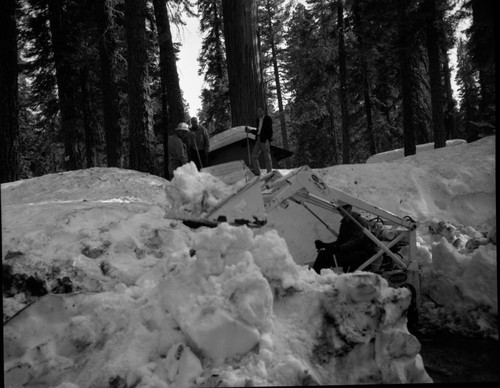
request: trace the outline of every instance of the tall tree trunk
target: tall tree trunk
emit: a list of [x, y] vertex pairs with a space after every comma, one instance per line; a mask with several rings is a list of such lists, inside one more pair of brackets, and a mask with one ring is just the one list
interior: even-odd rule
[[164, 148], [164, 173], [166, 178], [170, 179], [168, 171], [168, 137], [173, 131], [179, 123], [185, 121], [185, 114], [177, 69], [175, 49], [173, 43], [168, 12], [164, 0], [153, 0], [159, 42], [160, 54], [160, 66], [162, 97], [163, 144]]
[[350, 164], [350, 145], [349, 122], [349, 114], [347, 98], [347, 77], [346, 56], [344, 38], [344, 31], [343, 0], [337, 0], [338, 16], [338, 31], [339, 35], [338, 42], [339, 66], [340, 86], [340, 93], [341, 117], [342, 132], [343, 154], [343, 164]]
[[110, 28], [112, 23], [110, 11], [108, 7], [111, 7], [110, 0], [99, 0], [99, 5], [97, 8], [97, 17], [99, 28], [99, 53], [101, 69], [101, 85], [103, 100], [103, 105], [104, 127], [106, 143], [107, 167], [121, 167], [121, 151], [122, 147], [119, 102], [119, 97], [116, 84], [113, 79], [114, 70], [112, 64], [116, 49], [116, 42], [113, 33]]
[[85, 149], [86, 164], [87, 168], [96, 167], [96, 146], [95, 133], [96, 133], [92, 117], [91, 101], [89, 83], [89, 68], [88, 64], [85, 64], [80, 67], [80, 78], [81, 96], [82, 114], [84, 127]]
[[445, 147], [446, 143], [446, 135], [444, 126], [443, 91], [441, 77], [439, 34], [436, 24], [438, 23], [436, 5], [435, 0], [425, 0], [424, 5], [426, 13], [426, 39], [429, 64], [429, 75], [431, 94], [432, 122], [432, 126], [434, 137], [434, 148], [440, 148]]
[[0, 156], [1, 174], [0, 183], [10, 182], [19, 179], [19, 163], [18, 158], [19, 130], [18, 76], [17, 53], [17, 33], [15, 13], [16, 7], [16, 0], [0, 1], [0, 4], [0, 104], [0, 128], [1, 132], [0, 149]]
[[67, 12], [63, 11], [63, 0], [52, 0], [48, 2], [49, 6], [49, 15], [51, 36], [55, 63], [61, 121], [61, 131], [64, 144], [65, 154], [65, 166], [66, 170], [73, 170], [82, 168], [82, 162], [79, 153], [80, 144], [83, 136], [82, 119], [78, 109], [79, 101], [78, 97], [79, 83], [78, 79], [73, 67], [77, 48], [70, 44], [68, 39], [70, 35], [68, 26], [72, 23]]
[[[276, 91], [278, 103], [280, 122], [281, 126], [281, 130], [283, 145], [284, 149], [288, 150], [289, 148], [287, 130], [286, 126], [281, 87], [278, 64], [277, 56], [274, 37], [271, 16], [270, 2], [271, 1], [267, 0], [268, 22], [268, 27], [271, 34], [271, 51], [276, 87]], [[285, 159], [285, 167], [290, 169], [291, 165], [290, 158]]]
[[129, 112], [129, 168], [145, 172], [151, 172], [153, 168], [150, 153], [150, 138], [152, 131], [152, 112], [150, 99], [149, 80], [147, 58], [146, 33], [145, 25], [146, 9], [146, 0], [125, 0], [125, 12], [127, 24], [126, 31], [128, 46], [128, 90]]
[[416, 141], [414, 123], [414, 112], [413, 107], [414, 101], [412, 87], [411, 66], [410, 55], [413, 45], [413, 39], [410, 31], [411, 29], [410, 18], [407, 16], [409, 0], [398, 0], [398, 35], [401, 88], [402, 100], [403, 125], [404, 141], [404, 156], [416, 154]]
[[333, 92], [330, 92], [326, 105], [327, 110], [329, 114], [330, 129], [329, 132], [331, 136], [332, 157], [334, 165], [339, 164], [339, 153], [338, 140], [337, 131], [335, 125], [335, 110], [333, 104], [334, 99]]
[[363, 88], [364, 104], [367, 126], [366, 128], [368, 137], [370, 154], [373, 155], [377, 153], [373, 130], [372, 107], [370, 93], [368, 68], [362, 33], [362, 25], [361, 20], [359, 0], [354, 0], [353, 7], [353, 14], [355, 27], [358, 41], [362, 72]]
[[255, 0], [223, 0], [222, 2], [227, 62], [231, 105], [232, 121], [232, 126], [247, 125], [255, 125], [257, 106], [264, 106], [264, 100], [262, 80], [260, 76], [257, 35], [257, 8]]

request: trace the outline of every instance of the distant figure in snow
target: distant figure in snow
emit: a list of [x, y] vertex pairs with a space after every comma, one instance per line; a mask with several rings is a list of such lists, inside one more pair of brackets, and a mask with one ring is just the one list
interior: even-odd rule
[[256, 127], [245, 127], [245, 131], [256, 135], [254, 147], [252, 153], [252, 164], [254, 175], [260, 175], [260, 167], [258, 158], [261, 152], [264, 152], [264, 157], [267, 173], [272, 172], [272, 164], [270, 144], [272, 141], [273, 131], [272, 124], [272, 120], [270, 116], [264, 113], [264, 109], [260, 106], [257, 111], [257, 118]]
[[[315, 240], [315, 245], [318, 252], [318, 255], [312, 268], [318, 273], [324, 268], [335, 267], [334, 255], [337, 262], [338, 266], [343, 268], [343, 272], [352, 272], [373, 255], [375, 254], [375, 248], [376, 244], [365, 235], [360, 227], [346, 215], [343, 215], [338, 237], [336, 241], [331, 243], [325, 243], [319, 240]], [[365, 228], [367, 227], [365, 220], [357, 213], [352, 211], [352, 207], [350, 204], [339, 202], [339, 206], [343, 209]]]
[[188, 162], [187, 148], [185, 143], [190, 132], [187, 123], [181, 122], [174, 131], [174, 134], [170, 135], [168, 139], [168, 171], [171, 179], [176, 168], [177, 168]]
[[195, 117], [191, 117], [191, 126], [190, 130], [192, 135], [189, 139], [189, 160], [194, 162], [200, 171], [203, 167], [208, 167], [208, 159], [210, 143], [207, 129], [203, 126], [198, 124], [198, 119]]

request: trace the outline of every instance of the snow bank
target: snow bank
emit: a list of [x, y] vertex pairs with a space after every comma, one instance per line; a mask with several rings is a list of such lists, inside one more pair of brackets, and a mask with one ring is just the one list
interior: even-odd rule
[[427, 151], [387, 163], [372, 163], [364, 165], [343, 165], [326, 168], [318, 171], [327, 184], [349, 193], [401, 216], [410, 215], [419, 221], [443, 221], [476, 227], [493, 227], [496, 223], [495, 142], [495, 136], [490, 136], [469, 144], [459, 144], [454, 146]]
[[[382, 278], [367, 272], [339, 275], [325, 269], [321, 275], [295, 264], [284, 239], [274, 230], [265, 231], [222, 224], [215, 228], [200, 227], [194, 231], [172, 217], [177, 211], [201, 215], [236, 190], [238, 185], [226, 186], [186, 165], [171, 182], [146, 174], [120, 169], [93, 169], [57, 174], [2, 185], [2, 241], [4, 284], [4, 367], [6, 383], [63, 387], [112, 386], [163, 387], [342, 384], [431, 382], [420, 356], [420, 342], [408, 332], [406, 314], [411, 298], [407, 289], [391, 289]], [[331, 185], [398, 214], [418, 217], [417, 258], [422, 274], [422, 301], [419, 330], [449, 330], [464, 334], [498, 337], [496, 232], [492, 226], [496, 219], [494, 175], [494, 136], [469, 144], [421, 153], [397, 163], [338, 166], [318, 171]]]
[[[430, 382], [421, 360], [418, 342], [407, 330], [404, 312], [411, 300], [408, 291], [391, 289], [377, 276], [365, 273], [339, 276], [330, 271], [321, 276], [295, 264], [283, 239], [274, 230], [257, 235], [250, 228], [222, 224], [215, 228], [189, 229], [180, 222], [166, 218], [159, 205], [149, 205], [138, 195], [136, 201], [77, 201], [68, 206], [50, 197], [38, 198], [42, 203], [25, 207], [11, 191], [4, 215], [10, 221], [3, 240], [4, 262], [18, 272], [28, 273], [42, 279], [49, 292], [54, 280], [66, 276], [71, 278], [74, 293], [64, 295], [50, 293], [9, 320], [4, 327], [4, 370], [7, 384], [44, 384], [57, 387], [122, 386], [160, 387], [328, 384], [370, 382]], [[32, 300], [30, 295], [18, 293], [15, 297], [4, 297], [4, 302], [19, 299], [10, 305], [9, 317]], [[22, 200], [32, 201], [33, 194], [26, 193]]]
[[[404, 148], [399, 148], [401, 149], [397, 149], [379, 153], [371, 156], [367, 159], [366, 163], [371, 163], [390, 162], [404, 158]], [[416, 146], [416, 152], [417, 154], [422, 152], [429, 151], [434, 149], [434, 142], [430, 143], [420, 144]], [[466, 141], [462, 139], [455, 139], [451, 140], [446, 140], [446, 147], [462, 144], [466, 144]]]
[[471, 143], [422, 152], [393, 162], [335, 166], [317, 171], [328, 184], [402, 216], [410, 215], [421, 223], [417, 231], [417, 260], [422, 272], [422, 295], [423, 304], [419, 312], [421, 331], [445, 330], [464, 335], [498, 338], [498, 316], [496, 232], [495, 135]]

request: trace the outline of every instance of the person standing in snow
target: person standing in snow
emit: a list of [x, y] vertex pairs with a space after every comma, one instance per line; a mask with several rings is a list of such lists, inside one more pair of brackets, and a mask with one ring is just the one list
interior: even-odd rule
[[245, 130], [248, 134], [250, 132], [256, 136], [255, 141], [255, 145], [252, 152], [252, 164], [254, 175], [260, 175], [259, 155], [263, 152], [267, 173], [272, 172], [272, 163], [270, 145], [272, 141], [273, 131], [272, 124], [272, 120], [270, 116], [264, 113], [264, 109], [260, 106], [257, 111], [257, 117], [256, 128], [245, 126]]
[[168, 171], [171, 178], [173, 177], [173, 173], [175, 170], [177, 168], [188, 162], [187, 148], [185, 142], [190, 132], [187, 123], [181, 122], [174, 131], [174, 134], [170, 135], [168, 139]]
[[[334, 254], [338, 266], [343, 268], [343, 272], [352, 272], [358, 267], [375, 254], [375, 250], [376, 244], [365, 235], [362, 228], [358, 225], [349, 217], [343, 214], [338, 237], [336, 241], [331, 243], [325, 243], [319, 240], [315, 240], [315, 245], [318, 252], [318, 255], [312, 268], [318, 273], [324, 268], [335, 267]], [[359, 213], [353, 212], [350, 204], [339, 202], [339, 206], [365, 228], [369, 227]]]
[[198, 119], [195, 117], [191, 117], [191, 126], [190, 131], [192, 135], [189, 140], [189, 160], [194, 162], [200, 171], [203, 167], [208, 167], [208, 158], [210, 143], [207, 129], [203, 126], [198, 124]]

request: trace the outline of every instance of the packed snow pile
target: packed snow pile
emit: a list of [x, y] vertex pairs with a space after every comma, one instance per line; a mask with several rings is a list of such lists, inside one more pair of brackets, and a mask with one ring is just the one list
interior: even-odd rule
[[363, 165], [341, 165], [320, 170], [323, 179], [330, 185], [372, 203], [401, 216], [410, 215], [419, 221], [446, 221], [458, 225], [472, 226], [487, 229], [493, 227], [496, 223], [495, 140], [494, 135], [469, 144], [460, 144], [449, 147], [430, 150], [392, 162], [374, 163]]
[[[1, 184], [4, 335], [4, 369], [6, 386], [50, 386], [57, 387], [124, 386], [153, 387], [291, 385], [430, 382], [417, 338], [408, 332], [406, 313], [411, 300], [409, 290], [390, 288], [382, 277], [366, 272], [338, 275], [327, 269], [320, 275], [294, 262], [282, 237], [276, 231], [221, 224], [214, 228], [191, 229], [175, 218], [180, 212], [201, 215], [238, 190], [242, 183], [228, 186], [186, 164], [170, 183], [158, 177], [129, 170], [96, 168]], [[498, 338], [496, 238], [495, 223], [494, 136], [469, 144], [424, 152], [396, 163], [339, 166], [319, 171], [328, 184], [398, 214], [418, 217], [418, 259], [422, 274], [422, 301], [419, 330], [443, 330]], [[459, 204], [469, 207], [469, 217]]]
[[[397, 149], [378, 153], [369, 157], [365, 163], [373, 163], [388, 162], [393, 161], [404, 158], [404, 148], [399, 148], [401, 149]], [[434, 149], [435, 144], [432, 142], [430, 143], [420, 144], [416, 146], [416, 153], [418, 153]], [[445, 144], [446, 147], [452, 146], [460, 144], [466, 144], [467, 142], [462, 139], [453, 139], [451, 140], [447, 140]]]
[[[117, 384], [151, 387], [277, 385], [340, 384], [371, 382], [430, 382], [419, 353], [420, 343], [407, 331], [405, 312], [410, 302], [408, 290], [389, 288], [386, 282], [375, 274], [363, 273], [338, 276], [329, 270], [322, 276], [296, 265], [288, 253], [284, 240], [272, 231], [257, 236], [247, 226], [239, 227], [222, 224], [213, 229], [203, 228], [193, 232], [180, 223], [165, 219], [153, 211], [144, 213], [140, 219], [130, 211], [121, 214], [121, 226], [113, 219], [94, 223], [99, 236], [94, 236], [93, 246], [108, 247], [93, 259], [75, 251], [90, 245], [89, 236], [66, 227], [67, 250], [63, 253], [52, 237], [61, 236], [62, 231], [52, 231], [42, 250], [47, 256], [36, 261], [37, 276], [43, 280], [53, 276], [55, 264], [60, 266], [59, 275], [71, 277], [76, 288], [86, 291], [67, 295], [50, 294], [16, 315], [4, 327], [4, 364], [6, 387], [45, 383], [50, 386], [105, 386]], [[26, 266], [34, 252], [24, 245], [25, 250], [15, 258]], [[78, 256], [63, 267], [66, 253]], [[142, 272], [132, 262], [142, 263]], [[58, 254], [61, 258], [59, 262], [51, 261]], [[101, 207], [99, 213], [104, 215], [108, 211]], [[151, 228], [143, 224], [146, 217]], [[163, 220], [163, 231], [157, 229]]]
[[418, 258], [422, 273], [422, 305], [419, 312], [421, 323], [419, 327], [422, 331], [444, 329], [466, 335], [491, 337], [498, 339], [498, 304], [497, 281], [495, 151], [495, 136], [490, 136], [469, 144], [457, 144], [452, 147], [433, 149], [392, 162], [335, 166], [319, 171], [326, 183], [401, 216], [409, 215], [420, 222], [417, 234]]

